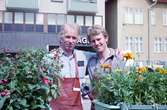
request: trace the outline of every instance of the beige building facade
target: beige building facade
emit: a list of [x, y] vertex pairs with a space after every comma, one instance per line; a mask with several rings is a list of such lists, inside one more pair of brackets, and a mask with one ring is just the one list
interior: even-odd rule
[[46, 45], [58, 45], [56, 34], [57, 37], [61, 25], [65, 23], [78, 23], [81, 27], [81, 38], [78, 42], [78, 46], [84, 47], [88, 45], [88, 42], [86, 38], [86, 31], [89, 26], [96, 25], [100, 25], [105, 26], [110, 36], [110, 40], [109, 45], [113, 48], [119, 48], [125, 50], [129, 50], [133, 51], [136, 55], [136, 60], [143, 61], [151, 62], [162, 61], [167, 61], [167, 0], [159, 0], [155, 4], [156, 0], [137, 0], [27, 0], [29, 1], [21, 0], [0, 0], [0, 41], [4, 41], [0, 45], [0, 51], [4, 48], [10, 48], [15, 51], [19, 48], [25, 47], [29, 47], [46, 48]]
[[110, 46], [115, 48], [119, 48], [125, 50], [130, 50], [134, 52], [135, 54], [136, 60], [145, 62], [146, 63], [160, 63], [164, 64], [167, 60], [167, 0], [158, 0], [158, 2], [154, 2], [150, 0], [108, 0], [106, 3], [106, 27], [109, 34], [111, 36], [110, 41]]

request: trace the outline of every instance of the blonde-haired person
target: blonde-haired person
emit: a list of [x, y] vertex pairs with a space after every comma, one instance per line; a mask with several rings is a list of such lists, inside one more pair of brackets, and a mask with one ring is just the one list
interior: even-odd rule
[[62, 67], [61, 72], [62, 79], [60, 83], [60, 96], [56, 99], [52, 100], [50, 103], [52, 110], [83, 110], [80, 93], [80, 81], [84, 76], [83, 72], [84, 73], [86, 68], [87, 60], [89, 53], [87, 52], [75, 49], [75, 47], [79, 38], [80, 38], [79, 31], [80, 33], [80, 27], [76, 24], [64, 24], [61, 28], [59, 35], [60, 39], [60, 43], [59, 48], [50, 52], [50, 55], [54, 57], [56, 56], [57, 57], [58, 56], [63, 65], [63, 69]]
[[[96, 51], [96, 55], [93, 55], [89, 60], [86, 69], [86, 75], [89, 75], [90, 80], [95, 80], [97, 76], [96, 75], [96, 70], [107, 65], [108, 68], [115, 68], [123, 65], [125, 64], [121, 64], [118, 60], [119, 59], [121, 59], [121, 55], [120, 58], [119, 57], [120, 52], [116, 49], [110, 48], [107, 46], [109, 38], [109, 37], [106, 31], [102, 26], [96, 25], [89, 28], [88, 28], [87, 32], [87, 36], [91, 46]], [[91, 109], [92, 110], [94, 110], [93, 105]], [[90, 98], [94, 98], [91, 96], [90, 94]]]

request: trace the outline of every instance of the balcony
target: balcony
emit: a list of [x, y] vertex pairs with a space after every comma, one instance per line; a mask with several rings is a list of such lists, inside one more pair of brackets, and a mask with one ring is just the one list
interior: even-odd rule
[[68, 3], [67, 11], [69, 13], [84, 13], [89, 14], [87, 13], [94, 14], [97, 12], [97, 0], [68, 0], [68, 1], [67, 5]]
[[39, 0], [6, 0], [6, 9], [11, 10], [17, 10], [32, 11], [38, 11], [39, 10], [38, 1]]

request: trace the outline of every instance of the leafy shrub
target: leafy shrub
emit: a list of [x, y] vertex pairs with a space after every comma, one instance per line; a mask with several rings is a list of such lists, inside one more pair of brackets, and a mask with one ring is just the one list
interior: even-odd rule
[[[61, 65], [58, 58], [59, 57], [52, 59], [48, 57], [45, 57], [46, 53], [45, 51], [41, 50], [37, 49], [39, 50], [29, 50], [21, 51], [14, 56], [15, 57], [11, 57], [7, 54], [3, 53], [0, 56], [0, 108], [4, 109], [5, 110], [7, 109], [12, 110], [20, 109], [25, 110], [32, 110], [45, 108], [49, 108], [48, 102], [53, 98], [56, 98], [58, 95], [58, 81], [59, 77], [58, 75], [60, 71]], [[49, 63], [47, 59], [51, 59]]]

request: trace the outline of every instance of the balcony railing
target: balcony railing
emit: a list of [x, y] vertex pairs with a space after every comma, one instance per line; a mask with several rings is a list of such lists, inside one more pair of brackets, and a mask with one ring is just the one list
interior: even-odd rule
[[38, 7], [39, 2], [38, 4], [39, 0], [6, 0], [6, 8], [10, 10], [32, 10], [30, 11], [34, 10], [32, 11], [38, 11], [39, 9], [39, 5]]
[[74, 13], [72, 12], [77, 13], [77, 12], [80, 13], [92, 13], [93, 14], [97, 12], [97, 0], [68, 0], [68, 6], [67, 11], [70, 13]]

